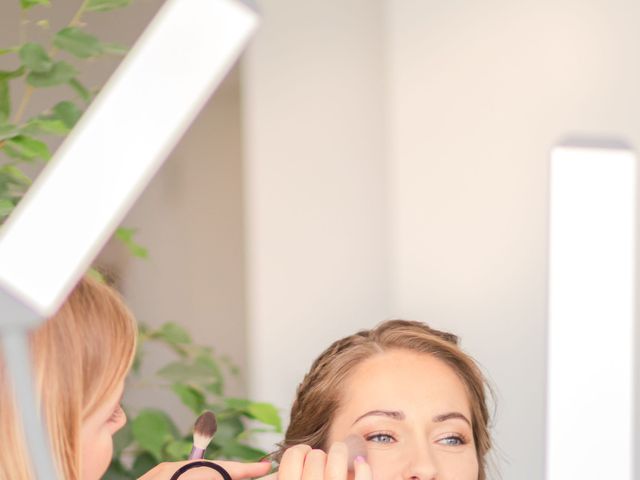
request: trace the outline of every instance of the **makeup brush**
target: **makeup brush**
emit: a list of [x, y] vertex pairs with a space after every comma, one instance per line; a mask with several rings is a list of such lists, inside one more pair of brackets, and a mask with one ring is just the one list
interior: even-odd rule
[[188, 459], [203, 459], [205, 451], [217, 431], [217, 422], [214, 414], [210, 411], [206, 411], [199, 416], [195, 423], [194, 427], [193, 446]]
[[356, 457], [360, 457], [367, 458], [367, 453], [366, 444], [363, 438], [358, 435], [353, 434], [346, 437], [343, 441], [347, 446], [348, 452], [348, 467], [349, 471], [354, 471], [354, 461]]

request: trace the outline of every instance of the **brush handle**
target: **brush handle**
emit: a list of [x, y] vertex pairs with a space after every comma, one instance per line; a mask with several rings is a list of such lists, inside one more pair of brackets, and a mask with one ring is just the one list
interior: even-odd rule
[[203, 449], [199, 448], [194, 445], [189, 456], [189, 460], [197, 459], [201, 459], [204, 458], [205, 449]]

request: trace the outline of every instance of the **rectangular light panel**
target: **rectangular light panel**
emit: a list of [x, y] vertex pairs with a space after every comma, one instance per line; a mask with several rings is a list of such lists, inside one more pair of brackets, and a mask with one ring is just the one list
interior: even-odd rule
[[235, 0], [168, 0], [37, 180], [3, 228], [0, 237], [0, 287], [44, 317], [55, 311], [117, 226], [135, 200], [234, 62], [257, 25], [257, 16], [251, 8]]
[[553, 149], [551, 161], [551, 207], [548, 352], [547, 439], [546, 480], [600, 480], [604, 479], [631, 480], [633, 464], [633, 365], [635, 245], [636, 159], [630, 150], [623, 148], [594, 148], [563, 146]]

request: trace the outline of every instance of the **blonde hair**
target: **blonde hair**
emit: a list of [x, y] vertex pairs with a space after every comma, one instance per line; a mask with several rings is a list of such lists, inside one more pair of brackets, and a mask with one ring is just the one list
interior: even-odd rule
[[[49, 431], [50, 443], [60, 476], [66, 480], [79, 480], [81, 463], [79, 439], [82, 421], [104, 403], [127, 374], [135, 353], [136, 331], [134, 319], [116, 292], [111, 288], [90, 278], [84, 278], [78, 284], [58, 312], [33, 333], [30, 338], [35, 374], [36, 390], [40, 396], [41, 414]], [[27, 480], [32, 478], [28, 460], [29, 456], [3, 362], [0, 357], [0, 460], [0, 480]]]
[[289, 426], [279, 450], [273, 454], [278, 462], [287, 448], [297, 444], [307, 444], [314, 448], [325, 449], [334, 414], [340, 406], [342, 395], [341, 387], [354, 368], [368, 358], [392, 349], [403, 349], [431, 355], [441, 360], [454, 370], [465, 386], [471, 407], [473, 433], [479, 468], [478, 480], [486, 480], [486, 455], [492, 446], [489, 431], [489, 414], [485, 396], [486, 380], [475, 362], [459, 348], [457, 335], [433, 329], [420, 322], [400, 320], [393, 320], [382, 323], [372, 330], [364, 330], [335, 342], [316, 359], [297, 390], [296, 398], [292, 407]]

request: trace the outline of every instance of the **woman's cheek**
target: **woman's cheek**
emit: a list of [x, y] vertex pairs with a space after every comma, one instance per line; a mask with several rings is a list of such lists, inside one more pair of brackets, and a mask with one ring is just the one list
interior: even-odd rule
[[103, 432], [88, 445], [83, 445], [82, 474], [81, 480], [100, 480], [110, 465], [113, 454], [113, 443], [111, 435], [107, 432]]
[[474, 449], [468, 449], [462, 454], [445, 454], [441, 453], [438, 457], [438, 462], [440, 466], [440, 470], [448, 475], [448, 478], [458, 478], [462, 480], [473, 480], [478, 478], [479, 470], [479, 466], [477, 456]]
[[373, 479], [376, 480], [392, 480], [401, 478], [402, 461], [399, 449], [385, 448], [383, 449], [369, 448], [367, 454], [367, 459], [371, 467]]

